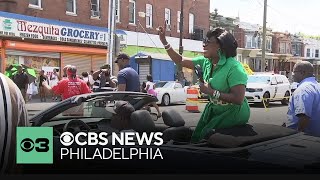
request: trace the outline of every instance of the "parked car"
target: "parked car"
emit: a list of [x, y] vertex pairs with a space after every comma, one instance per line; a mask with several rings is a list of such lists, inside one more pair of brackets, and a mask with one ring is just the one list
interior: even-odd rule
[[186, 102], [187, 94], [187, 90], [186, 92], [187, 86], [183, 87], [181, 83], [180, 82], [172, 81], [160, 81], [155, 84], [155, 90], [157, 94], [157, 97], [159, 101], [156, 103], [160, 103], [163, 105], [167, 106], [171, 104], [178, 103], [184, 103]]
[[263, 99], [265, 99], [265, 105], [268, 106], [270, 102], [275, 101], [281, 101], [282, 104], [287, 105], [289, 101], [289, 97], [291, 96], [291, 92], [290, 83], [287, 77], [279, 74], [261, 73], [261, 74], [248, 75], [248, 81], [246, 89], [245, 97], [246, 97], [249, 103], [259, 103], [263, 104]]
[[[185, 126], [185, 121], [179, 113], [173, 109], [163, 111], [163, 124], [155, 123], [150, 113], [142, 108], [149, 103], [158, 101], [155, 97], [144, 93], [130, 92], [103, 92], [76, 96], [58, 103], [29, 119], [34, 127], [53, 127], [53, 164], [24, 164], [22, 172], [26, 174], [76, 174], [86, 174], [95, 173], [99, 174], [118, 173], [209, 173], [314, 173], [318, 173], [320, 169], [320, 137], [314, 137], [298, 131], [281, 126], [266, 124], [250, 124], [222, 129], [217, 129], [208, 132], [207, 137], [200, 142], [190, 144], [190, 138], [195, 127]], [[61, 149], [66, 147], [60, 141], [60, 135], [65, 132], [76, 134], [80, 132], [96, 132], [119, 133], [119, 130], [112, 128], [110, 122], [112, 114], [108, 110], [117, 100], [124, 100], [132, 104], [136, 108], [130, 117], [129, 128], [140, 135], [144, 132], [153, 133], [162, 132], [163, 144], [159, 146], [151, 145], [150, 146], [137, 144], [128, 146], [122, 145], [84, 145], [72, 144], [73, 153], [80, 151], [92, 155], [98, 149], [102, 152], [104, 148], [118, 149], [123, 148], [159, 148], [162, 153], [163, 158], [150, 159], [144, 155], [142, 159], [88, 159], [76, 160], [67, 158], [61, 159]], [[129, 150], [124, 152], [116, 157], [128, 157]], [[78, 116], [70, 112], [78, 113]]]

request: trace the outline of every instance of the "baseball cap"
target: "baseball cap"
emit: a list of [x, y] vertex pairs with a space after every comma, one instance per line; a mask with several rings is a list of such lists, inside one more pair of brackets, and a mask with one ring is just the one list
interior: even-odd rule
[[75, 66], [69, 66], [67, 69], [67, 74], [71, 76], [74, 75], [76, 75], [77, 70]]
[[110, 65], [108, 64], [104, 64], [99, 68], [102, 69], [110, 69]]
[[117, 57], [115, 61], [115, 63], [118, 63], [118, 60], [121, 59], [130, 59], [129, 55], [128, 55], [124, 53], [120, 53]]
[[135, 109], [129, 102], [120, 100], [121, 101], [116, 101], [113, 107], [108, 107], [107, 105], [106, 110], [107, 110], [112, 113], [114, 114], [129, 115], [135, 111]]

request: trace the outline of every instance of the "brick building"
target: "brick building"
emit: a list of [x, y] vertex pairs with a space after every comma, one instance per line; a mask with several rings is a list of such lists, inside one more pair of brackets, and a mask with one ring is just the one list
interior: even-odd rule
[[[101, 64], [106, 62], [107, 56], [108, 19], [109, 0], [31, 0], [27, 1], [15, 0], [0, 0], [0, 18], [2, 25], [0, 29], [1, 47], [1, 71], [3, 72], [6, 66], [11, 63], [25, 63], [39, 70], [44, 66], [48, 66], [61, 67], [67, 64], [73, 64], [77, 65], [79, 72], [88, 71], [98, 68]], [[138, 0], [115, 0], [116, 4], [116, 33], [124, 47], [132, 46], [156, 48], [162, 48], [162, 45], [158, 39], [156, 28], [166, 22], [169, 28], [167, 32], [168, 40], [176, 50], [179, 46], [179, 39], [180, 31], [179, 29], [180, 1], [164, 0], [158, 1]], [[183, 36], [184, 50], [195, 51], [200, 52], [202, 48], [202, 38], [209, 28], [209, 0], [184, 0]], [[35, 31], [32, 27], [41, 27], [43, 32]], [[115, 72], [117, 71], [117, 67], [113, 65]], [[148, 69], [153, 69], [150, 65]]]

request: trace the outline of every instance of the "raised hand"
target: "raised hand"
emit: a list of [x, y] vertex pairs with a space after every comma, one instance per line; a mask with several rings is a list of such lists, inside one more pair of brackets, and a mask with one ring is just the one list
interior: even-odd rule
[[165, 34], [165, 29], [161, 26], [160, 26], [157, 28], [159, 37], [161, 42], [162, 42], [163, 45], [166, 45], [167, 43], [166, 37]]

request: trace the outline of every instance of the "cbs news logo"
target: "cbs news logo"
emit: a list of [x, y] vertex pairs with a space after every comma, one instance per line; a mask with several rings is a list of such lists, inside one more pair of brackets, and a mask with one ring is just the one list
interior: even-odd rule
[[51, 127], [17, 127], [17, 160], [17, 164], [52, 164], [53, 162], [53, 128]]

